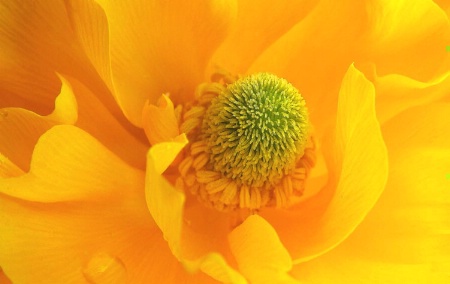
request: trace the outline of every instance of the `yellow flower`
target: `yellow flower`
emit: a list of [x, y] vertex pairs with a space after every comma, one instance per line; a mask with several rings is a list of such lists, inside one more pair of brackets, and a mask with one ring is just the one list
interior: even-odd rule
[[[448, 124], [450, 77], [446, 47], [450, 42], [450, 28], [445, 3], [442, 9], [431, 1], [276, 1], [170, 1], [45, 0], [39, 1], [2, 1], [0, 5], [0, 239], [0, 281], [20, 283], [249, 283], [400, 283], [446, 283], [450, 277], [449, 219], [450, 204]], [[221, 198], [222, 209], [210, 196], [196, 196], [184, 187], [190, 183], [182, 170], [194, 141], [214, 143], [213, 122], [198, 136], [186, 125], [186, 113], [206, 94], [221, 95], [234, 82], [233, 75], [247, 77], [266, 71], [290, 82], [306, 101], [311, 129], [298, 124], [315, 143], [295, 145], [295, 160], [308, 157], [298, 196], [276, 195], [277, 184], [296, 169], [275, 166], [287, 172], [280, 177], [268, 174], [256, 181], [248, 174], [249, 189], [236, 182], [231, 193], [243, 192], [242, 199]], [[271, 202], [264, 203], [262, 193], [251, 191], [269, 183]], [[204, 121], [215, 115], [211, 107], [204, 116]], [[258, 164], [263, 170], [270, 166], [267, 162]], [[209, 90], [214, 85], [221, 91]]]

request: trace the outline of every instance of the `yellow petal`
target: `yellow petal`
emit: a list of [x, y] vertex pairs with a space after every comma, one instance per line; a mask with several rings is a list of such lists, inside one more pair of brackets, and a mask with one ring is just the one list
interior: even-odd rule
[[[387, 176], [387, 154], [375, 114], [374, 95], [374, 87], [355, 67], [351, 65], [342, 83], [339, 99], [336, 140], [328, 139], [329, 144], [335, 143], [334, 163], [328, 158], [328, 165], [331, 179], [328, 183], [318, 194], [303, 202], [290, 211], [273, 211], [261, 212], [263, 216], [273, 225], [291, 255], [298, 262], [314, 257], [334, 247], [346, 238], [364, 218], [371, 209], [383, 191]], [[325, 149], [330, 149], [333, 145], [326, 145]]]
[[[391, 262], [400, 263], [430, 263], [446, 261], [450, 261], [450, 249], [448, 245], [450, 238], [450, 222], [448, 217], [450, 213], [450, 179], [446, 178], [450, 171], [450, 152], [448, 148], [449, 135], [448, 131], [450, 104], [446, 103], [441, 103], [412, 108], [400, 114], [394, 118], [383, 127], [383, 131], [390, 156], [391, 169], [386, 189], [376, 206], [359, 228], [352, 239], [356, 249], [363, 246], [363, 242], [368, 238], [372, 238], [370, 249], [362, 250], [373, 259], [380, 259]], [[376, 229], [382, 225], [384, 230]]]
[[[58, 81], [53, 72], [57, 71], [63, 74], [73, 75], [86, 83], [91, 83], [97, 85], [102, 84], [75, 36], [67, 12], [66, 2], [58, 0], [52, 1], [39, 0], [31, 2], [16, 1], [0, 2], [0, 30], [2, 51], [0, 55], [2, 82], [6, 82], [7, 96], [9, 102], [15, 102], [15, 96], [19, 96], [22, 101], [19, 106], [33, 107], [33, 103], [37, 103], [37, 109], [47, 109], [56, 93], [45, 93], [49, 90], [54, 92], [58, 85]], [[14, 103], [9, 106], [18, 105]]]
[[[127, 188], [128, 194], [112, 200], [99, 199], [94, 202], [78, 202], [45, 204], [31, 203], [0, 196], [0, 205], [2, 212], [0, 219], [2, 226], [0, 233], [0, 264], [7, 276], [15, 283], [85, 283], [94, 281], [96, 283], [122, 283], [125, 278], [128, 283], [198, 283], [210, 283], [211, 279], [201, 274], [189, 275], [173, 256], [159, 230], [152, 220], [144, 202], [142, 182], [134, 188]], [[116, 188], [117, 192], [125, 188]]]
[[[409, 283], [447, 283], [449, 279], [450, 262], [444, 263], [416, 264], [403, 264], [391, 263], [387, 261], [379, 261], [366, 258], [355, 253], [351, 248], [343, 244], [330, 252], [318, 258], [300, 265], [295, 266], [291, 274], [300, 281], [306, 283], [326, 284], [331, 283], [384, 283], [388, 284]], [[370, 240], [365, 246], [370, 248]]]
[[449, 64], [450, 56], [445, 47], [450, 41], [450, 25], [446, 14], [432, 0], [424, 0], [412, 2], [404, 0], [396, 1], [382, 0], [372, 4], [367, 7], [372, 30], [367, 43], [368, 59], [377, 65], [377, 71], [381, 74], [399, 73], [424, 82], [438, 75], [441, 68], [447, 69]]
[[75, 1], [66, 2], [67, 12], [76, 38], [92, 64], [100, 76], [111, 91], [114, 91], [113, 87], [111, 75], [108, 28], [108, 24], [105, 13], [101, 7], [93, 0], [77, 0]]
[[439, 75], [448, 64], [450, 54], [444, 50], [450, 39], [450, 28], [447, 16], [430, 0], [416, 1], [413, 6], [407, 1], [378, 1], [372, 4], [352, 0], [336, 2], [328, 0], [320, 2], [313, 11], [261, 54], [251, 67], [250, 72], [266, 71], [271, 72], [287, 79], [297, 87], [308, 104], [312, 120], [320, 134], [334, 117], [339, 86], [348, 66], [353, 62], [374, 62], [381, 75], [396, 73], [409, 76], [421, 81], [427, 81]]
[[8, 284], [12, 284], [12, 282], [10, 280], [1, 269], [1, 266], [0, 268], [0, 283]]
[[143, 109], [142, 118], [142, 124], [147, 137], [151, 145], [154, 145], [158, 143], [170, 141], [179, 135], [178, 124], [174, 109], [174, 105], [168, 96], [164, 93], [158, 101], [157, 106], [152, 104], [146, 103]]
[[[32, 180], [24, 177], [22, 182], [5, 184], [10, 180], [18, 180], [14, 178], [0, 180], [0, 188], [16, 193], [14, 198], [0, 193], [0, 208], [2, 208], [0, 238], [0, 266], [13, 283], [83, 283], [91, 281], [98, 282], [117, 283], [125, 279], [130, 283], [209, 283], [211, 279], [202, 274], [194, 275], [188, 274], [171, 253], [159, 229], [153, 221], [145, 204], [144, 187], [144, 173], [134, 169], [121, 161], [91, 136], [72, 126], [56, 126], [43, 135], [35, 152], [48, 151], [47, 155], [39, 159], [50, 159], [46, 165], [42, 164]], [[21, 192], [30, 191], [29, 187], [34, 189], [33, 193], [39, 196], [40, 201], [54, 201], [55, 197], [69, 202], [58, 201], [51, 203], [29, 202], [20, 198]], [[43, 173], [47, 173], [44, 180], [38, 180]], [[56, 166], [50, 162], [60, 162]], [[51, 192], [51, 198], [46, 195]], [[33, 166], [31, 172], [35, 173]]]
[[299, 283], [286, 273], [292, 269], [292, 261], [289, 254], [280, 241], [274, 228], [262, 218], [256, 214], [249, 217], [229, 234], [229, 241], [232, 252], [237, 261], [239, 268], [251, 283]]
[[375, 206], [356, 230], [340, 245], [328, 253], [313, 260], [294, 267], [294, 275], [302, 281], [320, 283], [338, 282], [373, 283], [446, 283], [450, 277], [450, 253], [448, 245], [450, 241], [450, 222], [448, 217], [450, 213], [450, 193], [449, 189], [450, 181], [446, 176], [450, 167], [450, 152], [448, 148], [448, 115], [450, 104], [440, 104], [436, 103], [412, 108], [398, 115], [382, 127], [387, 147], [391, 155], [389, 176], [386, 188]]
[[349, 66], [361, 52], [361, 46], [360, 39], [367, 29], [366, 8], [363, 1], [337, 1], [326, 0], [319, 3], [306, 18], [294, 26], [261, 54], [249, 69], [251, 73], [260, 71], [271, 72], [290, 81], [300, 92], [306, 101], [310, 112], [310, 118], [317, 131], [323, 132], [326, 125], [333, 121], [335, 116], [340, 83]]
[[422, 105], [435, 101], [446, 96], [450, 87], [450, 73], [447, 73], [435, 80], [428, 82], [422, 82], [414, 80], [408, 77], [396, 74], [392, 74], [375, 78], [374, 83], [377, 93], [377, 115], [381, 123], [384, 123], [396, 115], [407, 109], [415, 106]]
[[[2, 1], [0, 4], [0, 33], [0, 44], [1, 48], [0, 55], [0, 88], [2, 95], [0, 99], [0, 107], [23, 107], [34, 110], [43, 114], [46, 114], [52, 111], [54, 104], [54, 99], [59, 91], [60, 83], [54, 71], [49, 69], [47, 64], [42, 64], [42, 55], [36, 49], [36, 44], [45, 45], [55, 43], [48, 40], [49, 35], [53, 32], [47, 28], [45, 34], [37, 36], [47, 24], [54, 28], [56, 27], [46, 21], [52, 17], [54, 11], [62, 11], [62, 5], [57, 5], [61, 3], [53, 3], [55, 7], [46, 15], [38, 16], [43, 12], [37, 1], [33, 3], [22, 3], [19, 1], [8, 1], [8, 3]], [[46, 48], [39, 48], [47, 54]], [[32, 4], [36, 4], [36, 9], [32, 9]], [[31, 26], [30, 22], [35, 22]], [[40, 43], [38, 39], [43, 40]]]
[[319, 1], [313, 0], [291, 1], [266, 1], [255, 0], [251, 1], [239, 1], [237, 9], [237, 18], [229, 37], [224, 42], [217, 51], [211, 60], [212, 68], [218, 66], [236, 74], [246, 73], [247, 69], [263, 50], [269, 46], [293, 26], [304, 18], [313, 8]]
[[52, 120], [60, 124], [75, 124], [78, 118], [78, 108], [76, 99], [73, 93], [72, 87], [68, 81], [61, 76], [60, 77], [61, 82], [62, 80], [62, 85], [60, 95], [56, 98], [55, 103], [55, 110], [49, 115], [46, 117], [50, 120]]
[[153, 104], [162, 93], [169, 92], [173, 95], [174, 101], [179, 103], [193, 97], [195, 85], [204, 80], [204, 69], [211, 55], [227, 34], [228, 27], [233, 17], [233, 11], [234, 1], [211, 0], [206, 2], [196, 3], [181, 1], [160, 2], [156, 1], [150, 3], [142, 0], [120, 1], [97, 0], [104, 10], [108, 19], [113, 81], [117, 92], [116, 96], [126, 116], [136, 125], [141, 125], [141, 114], [144, 104], [148, 99]]
[[183, 213], [185, 198], [184, 193], [174, 188], [161, 174], [165, 171], [182, 149], [188, 142], [183, 134], [176, 141], [170, 142], [165, 142], [157, 144], [150, 149], [147, 156], [148, 161], [147, 165], [146, 186], [146, 198], [149, 210], [159, 228], [161, 229], [165, 239], [175, 258], [179, 260], [188, 270], [193, 272], [199, 269], [219, 281], [230, 283], [246, 283], [241, 275], [228, 266], [223, 257], [216, 253], [211, 252], [195, 259], [186, 258], [183, 254], [181, 237], [183, 228]]
[[[113, 114], [110, 109], [100, 97], [76, 79], [67, 76], [67, 81], [71, 84], [78, 103], [78, 119], [76, 125], [95, 137], [104, 145], [126, 162], [135, 167], [145, 169], [145, 156], [148, 146], [146, 139], [142, 133], [136, 135], [134, 126], [127, 121], [121, 121], [121, 118]], [[116, 143], [118, 138], [120, 138], [120, 143]]]
[[55, 108], [52, 114], [45, 116], [41, 116], [28, 110], [17, 108], [5, 108], [0, 110], [0, 152], [13, 163], [24, 171], [28, 171], [32, 152], [38, 138], [55, 124], [74, 123], [77, 118], [77, 104], [71, 87], [66, 80], [61, 77], [62, 82], [61, 91], [55, 102]]
[[10, 160], [0, 153], [0, 178], [15, 177], [24, 174], [24, 171], [22, 170], [16, 165], [10, 161]]
[[173, 161], [177, 155], [188, 142], [184, 135], [184, 141], [178, 142], [169, 142], [157, 144], [150, 149], [147, 156], [148, 162], [147, 166], [146, 187], [146, 197], [149, 210], [158, 225], [162, 231], [171, 249], [176, 257], [180, 257], [179, 237], [181, 233], [183, 204], [185, 200], [184, 194], [174, 189], [166, 179], [161, 175]]
[[11, 107], [17, 107], [32, 110], [37, 113], [45, 114], [52, 112], [54, 105], [54, 101], [60, 90], [61, 86], [60, 80], [55, 73], [38, 64], [24, 59], [17, 55], [5, 54], [0, 53], [0, 92], [2, 95], [0, 98], [0, 108]]
[[140, 176], [139, 171], [127, 166], [97, 141], [91, 137], [85, 132], [73, 126], [62, 125], [54, 127], [41, 136], [34, 150], [29, 173], [20, 177], [1, 180], [0, 192], [18, 198], [31, 201], [51, 202], [98, 198], [106, 198], [123, 194], [126, 188], [130, 187], [130, 183], [139, 180]]

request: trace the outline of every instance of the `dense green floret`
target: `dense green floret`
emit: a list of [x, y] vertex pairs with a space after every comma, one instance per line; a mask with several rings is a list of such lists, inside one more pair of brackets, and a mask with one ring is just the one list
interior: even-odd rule
[[294, 166], [297, 158], [303, 155], [304, 148], [308, 138], [309, 124], [307, 109], [304, 100], [297, 90], [285, 80], [268, 73], [258, 73], [241, 79], [228, 86], [212, 103], [205, 115], [202, 127], [203, 138], [207, 143], [211, 157], [210, 161], [215, 171], [219, 171], [227, 177], [235, 180], [240, 183], [257, 187], [275, 183]]

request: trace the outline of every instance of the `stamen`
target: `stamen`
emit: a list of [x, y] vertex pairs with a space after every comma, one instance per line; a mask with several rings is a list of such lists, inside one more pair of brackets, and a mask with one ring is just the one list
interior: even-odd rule
[[286, 81], [271, 74], [261, 73], [242, 78], [223, 72], [213, 75], [214, 82], [199, 85], [196, 92], [196, 100], [193, 104], [185, 105], [180, 114], [180, 130], [188, 135], [190, 142], [185, 151], [185, 157], [178, 166], [180, 177], [176, 182], [176, 186], [183, 190], [188, 190], [206, 204], [221, 211], [226, 211], [240, 208], [254, 210], [267, 206], [283, 207], [289, 205], [290, 195], [302, 195], [308, 174], [315, 161], [314, 151], [315, 147], [307, 112], [305, 101], [294, 87]]

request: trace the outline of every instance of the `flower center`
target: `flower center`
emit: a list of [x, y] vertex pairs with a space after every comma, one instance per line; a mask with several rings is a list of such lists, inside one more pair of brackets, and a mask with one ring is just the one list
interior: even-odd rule
[[285, 80], [268, 73], [259, 73], [241, 79], [227, 86], [212, 102], [204, 118], [202, 128], [203, 138], [206, 142], [214, 170], [220, 172], [226, 177], [244, 185], [259, 187], [267, 183], [274, 185], [295, 166], [295, 161], [298, 156], [302, 156], [308, 137], [309, 124], [305, 101], [294, 87]]
[[239, 79], [226, 74], [214, 74], [212, 83], [204, 83], [198, 87], [195, 102], [184, 106], [180, 127], [180, 131], [187, 134], [190, 142], [185, 151], [185, 157], [178, 166], [181, 177], [177, 181], [177, 186], [198, 196], [202, 202], [219, 210], [226, 211], [242, 208], [254, 210], [266, 206], [284, 206], [288, 204], [291, 196], [303, 194], [305, 180], [315, 161], [314, 143], [310, 133], [311, 128], [304, 99], [294, 87], [285, 80], [268, 73], [260, 73]]

